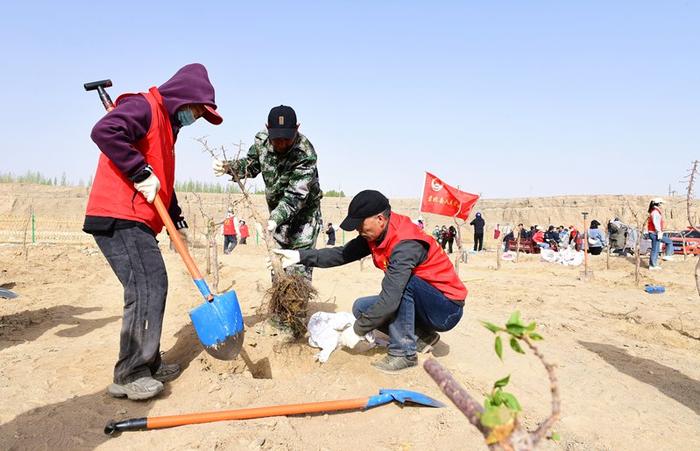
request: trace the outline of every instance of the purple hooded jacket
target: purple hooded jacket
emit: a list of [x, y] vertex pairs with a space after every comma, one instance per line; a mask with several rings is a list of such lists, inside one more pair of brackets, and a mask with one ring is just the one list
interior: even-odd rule
[[[91, 137], [98, 147], [126, 177], [132, 177], [144, 168], [147, 164], [143, 156], [133, 145], [146, 136], [151, 124], [151, 110], [148, 102], [142, 95], [131, 95], [120, 100], [118, 106], [99, 120], [92, 130]], [[206, 68], [202, 64], [194, 63], [181, 68], [166, 82], [158, 87], [169, 116], [175, 141], [181, 126], [176, 115], [178, 108], [188, 104], [206, 104], [216, 109], [214, 88], [209, 80]], [[107, 231], [114, 228], [115, 219], [87, 216], [83, 230], [89, 233]], [[174, 192], [169, 209], [170, 214], [174, 222], [182, 221], [181, 212]], [[183, 225], [184, 221], [177, 226]]]

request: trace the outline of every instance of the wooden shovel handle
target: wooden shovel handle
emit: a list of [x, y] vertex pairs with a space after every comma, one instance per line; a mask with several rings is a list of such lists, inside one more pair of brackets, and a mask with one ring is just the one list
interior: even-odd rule
[[147, 429], [157, 429], [185, 425], [230, 420], [238, 420], [278, 416], [296, 415], [300, 414], [329, 412], [360, 409], [365, 407], [369, 401], [368, 397], [354, 399], [333, 401], [262, 407], [231, 410], [215, 412], [208, 412], [170, 416], [152, 417], [147, 418]]
[[193, 279], [198, 280], [202, 280], [203, 278], [199, 270], [191, 256], [185, 244], [171, 219], [169, 214], [161, 199], [160, 195], [156, 194], [154, 204], [159, 215], [165, 226], [170, 238], [173, 243], [175, 248], [181, 257]]

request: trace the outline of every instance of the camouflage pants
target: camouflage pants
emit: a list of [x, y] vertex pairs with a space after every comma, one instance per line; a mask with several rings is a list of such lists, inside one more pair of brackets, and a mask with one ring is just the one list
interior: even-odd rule
[[[322, 224], [321, 212], [320, 208], [309, 215], [300, 215], [293, 220], [286, 224], [280, 225], [276, 230], [273, 236], [278, 245], [283, 249], [301, 250], [310, 249], [315, 249], [317, 240]], [[311, 283], [312, 277], [312, 268], [299, 264], [285, 268], [285, 272], [290, 275], [297, 274], [304, 275]], [[274, 282], [275, 277], [273, 273], [272, 278]]]

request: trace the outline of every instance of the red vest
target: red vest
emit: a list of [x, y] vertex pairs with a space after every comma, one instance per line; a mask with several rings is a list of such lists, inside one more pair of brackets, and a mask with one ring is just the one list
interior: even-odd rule
[[240, 226], [240, 233], [242, 238], [246, 238], [249, 236], [249, 232], [248, 225], [246, 224], [244, 224]]
[[386, 234], [382, 242], [378, 245], [373, 242], [368, 242], [375, 266], [382, 270], [386, 271], [393, 248], [402, 240], [419, 240], [429, 245], [428, 254], [423, 262], [413, 269], [412, 273], [436, 288], [449, 299], [456, 301], [463, 302], [468, 292], [465, 286], [459, 278], [452, 264], [442, 248], [438, 245], [436, 241], [417, 226], [408, 217], [392, 212]]
[[647, 228], [649, 232], [657, 232], [656, 228], [654, 225], [652, 215], [655, 209], [661, 216], [661, 226], [662, 230], [660, 231], [666, 230], [666, 227], [664, 217], [662, 212], [658, 207], [654, 207], [649, 215], [647, 224]]
[[[86, 215], [116, 218], [142, 222], [157, 234], [162, 230], [163, 224], [154, 206], [146, 201], [145, 197], [136, 191], [132, 182], [102, 153], [99, 160], [88, 201]], [[175, 166], [174, 141], [170, 120], [161, 96], [156, 87], [151, 87], [148, 93], [122, 95], [117, 99], [116, 106], [125, 96], [142, 95], [148, 102], [151, 109], [151, 124], [146, 136], [133, 145], [143, 155], [145, 160], [153, 169], [160, 182], [159, 194], [166, 208], [170, 205], [174, 184], [174, 170]]]
[[234, 223], [234, 219], [232, 217], [230, 218], [226, 218], [223, 223], [223, 234], [226, 235], [236, 235], [236, 232]]

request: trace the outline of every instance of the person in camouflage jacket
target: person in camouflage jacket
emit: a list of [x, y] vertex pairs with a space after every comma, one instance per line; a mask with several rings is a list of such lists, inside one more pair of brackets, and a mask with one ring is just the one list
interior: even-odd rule
[[[268, 116], [267, 130], [260, 131], [256, 134], [254, 143], [250, 148], [246, 157], [236, 160], [222, 161], [215, 159], [213, 164], [215, 175], [228, 175], [241, 178], [253, 178], [261, 173], [265, 184], [266, 199], [270, 215], [266, 226], [282, 249], [314, 249], [322, 224], [320, 202], [322, 197], [317, 168], [317, 155], [311, 142], [302, 134], [298, 132], [298, 125], [295, 112], [291, 107], [282, 105], [272, 108]], [[301, 265], [296, 265], [285, 269], [289, 273], [302, 273], [311, 281], [312, 269]]]

